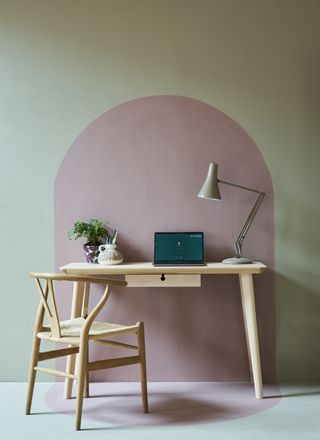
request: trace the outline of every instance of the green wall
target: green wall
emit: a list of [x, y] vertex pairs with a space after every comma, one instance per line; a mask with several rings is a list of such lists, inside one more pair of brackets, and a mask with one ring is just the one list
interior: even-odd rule
[[26, 379], [33, 321], [38, 299], [27, 273], [31, 270], [52, 270], [54, 266], [53, 183], [60, 163], [75, 138], [87, 124], [104, 111], [124, 101], [143, 96], [163, 94], [178, 94], [202, 100], [224, 112], [238, 122], [253, 138], [260, 148], [271, 171], [275, 190], [276, 224], [277, 364], [279, 380], [317, 380], [320, 376], [320, 296], [319, 246], [320, 130], [319, 96], [320, 0], [19, 0], [0, 0], [0, 138], [1, 154], [0, 195], [2, 243], [1, 286], [1, 365], [0, 380], [17, 381]]

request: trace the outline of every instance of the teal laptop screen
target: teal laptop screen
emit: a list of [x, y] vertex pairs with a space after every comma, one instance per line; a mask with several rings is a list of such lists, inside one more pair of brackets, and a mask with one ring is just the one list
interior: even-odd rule
[[204, 260], [203, 241], [203, 232], [173, 232], [169, 233], [161, 232], [155, 232], [154, 251], [154, 263], [159, 264], [202, 264]]

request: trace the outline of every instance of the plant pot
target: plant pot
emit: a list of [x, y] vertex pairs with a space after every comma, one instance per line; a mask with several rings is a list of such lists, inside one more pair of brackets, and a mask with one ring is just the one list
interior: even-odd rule
[[98, 263], [98, 256], [100, 252], [99, 251], [99, 245], [95, 246], [84, 244], [83, 247], [85, 254], [87, 263]]

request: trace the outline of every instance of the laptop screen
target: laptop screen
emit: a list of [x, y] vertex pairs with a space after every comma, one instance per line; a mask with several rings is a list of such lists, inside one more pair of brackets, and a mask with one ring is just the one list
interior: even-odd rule
[[154, 239], [154, 264], [203, 264], [204, 260], [203, 239], [203, 232], [156, 232]]

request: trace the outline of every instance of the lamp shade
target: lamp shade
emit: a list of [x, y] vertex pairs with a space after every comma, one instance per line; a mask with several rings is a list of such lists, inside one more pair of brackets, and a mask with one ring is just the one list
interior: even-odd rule
[[199, 198], [212, 199], [221, 200], [221, 197], [219, 188], [217, 175], [218, 171], [218, 167], [217, 163], [213, 162], [215, 163], [210, 163], [208, 173], [203, 185], [198, 195]]

